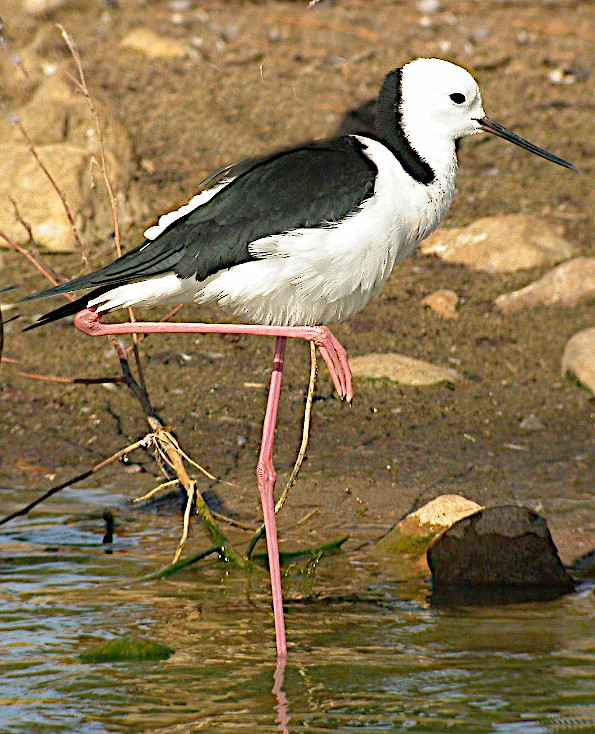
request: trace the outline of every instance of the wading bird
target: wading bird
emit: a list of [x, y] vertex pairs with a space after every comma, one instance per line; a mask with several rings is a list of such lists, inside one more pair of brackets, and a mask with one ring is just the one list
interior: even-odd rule
[[[394, 265], [410, 254], [419, 243], [436, 229], [453, 201], [457, 169], [456, 142], [465, 136], [489, 132], [557, 164], [577, 171], [573, 165], [529, 142], [485, 116], [478, 84], [465, 69], [443, 60], [419, 58], [387, 74], [377, 101], [375, 134], [338, 136], [333, 139], [308, 143], [239, 165], [177, 210], [161, 216], [157, 224], [146, 230], [144, 243], [99, 270], [27, 297], [32, 300], [90, 288], [92, 292], [41, 317], [34, 327], [77, 313], [75, 325], [90, 335], [159, 332], [192, 332], [272, 335], [277, 339], [257, 472], [266, 529], [278, 656], [287, 654], [274, 501], [273, 445], [287, 337], [300, 338], [315, 342], [324, 358], [339, 396], [351, 402], [353, 395], [352, 377], [345, 350], [325, 324], [345, 320], [363, 308], [384, 285]], [[100, 315], [121, 307], [176, 303], [214, 304], [249, 324], [100, 323]]]

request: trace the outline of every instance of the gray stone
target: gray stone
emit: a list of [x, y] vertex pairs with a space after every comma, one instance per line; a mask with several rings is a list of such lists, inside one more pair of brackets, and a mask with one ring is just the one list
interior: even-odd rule
[[571, 591], [574, 587], [573, 582], [562, 563], [544, 518], [526, 507], [510, 506], [488, 507], [457, 522], [433, 541], [428, 550], [427, 559], [435, 585], [503, 586], [522, 587], [552, 587], [562, 592]]

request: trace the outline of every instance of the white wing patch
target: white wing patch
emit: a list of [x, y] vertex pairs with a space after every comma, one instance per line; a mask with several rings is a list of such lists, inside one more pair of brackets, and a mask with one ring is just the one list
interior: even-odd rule
[[224, 179], [224, 180], [211, 188], [202, 191], [194, 196], [185, 204], [173, 211], [164, 214], [159, 217], [158, 223], [148, 228], [144, 233], [144, 237], [149, 240], [154, 240], [158, 237], [174, 222], [208, 202], [218, 192], [234, 180], [234, 177]]

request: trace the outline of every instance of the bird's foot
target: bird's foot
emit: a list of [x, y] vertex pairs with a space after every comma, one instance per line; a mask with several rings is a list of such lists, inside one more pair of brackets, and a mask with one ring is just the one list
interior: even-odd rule
[[94, 308], [90, 309], [84, 309], [80, 311], [75, 315], [74, 320], [75, 326], [82, 332], [91, 336], [97, 336], [105, 333], [105, 325], [100, 322], [100, 316], [96, 313]]
[[351, 403], [354, 397], [353, 378], [346, 351], [328, 327], [322, 326], [312, 327], [313, 336], [312, 340], [317, 346], [328, 368], [335, 388], [340, 397]]

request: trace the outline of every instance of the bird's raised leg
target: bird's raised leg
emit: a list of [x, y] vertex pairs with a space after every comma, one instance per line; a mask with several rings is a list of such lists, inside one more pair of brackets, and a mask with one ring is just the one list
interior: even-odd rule
[[278, 326], [161, 322], [101, 323], [99, 315], [92, 310], [86, 309], [75, 315], [75, 324], [80, 331], [93, 336], [114, 334], [151, 333], [225, 333], [272, 336], [277, 337], [274, 361], [264, 421], [261, 448], [257, 465], [257, 479], [262, 503], [267, 542], [278, 658], [285, 659], [287, 652], [277, 531], [274, 507], [274, 492], [276, 476], [273, 464], [273, 450], [282, 380], [286, 338], [299, 338], [314, 342], [318, 347], [329, 369], [335, 388], [341, 397], [351, 401], [353, 397], [353, 382], [346, 351], [327, 327], [319, 326]]
[[282, 380], [286, 342], [286, 337], [281, 336], [276, 339], [275, 353], [263, 426], [261, 447], [256, 472], [263, 511], [271, 585], [277, 652], [279, 657], [286, 657], [287, 649], [283, 605], [282, 588], [274, 496], [276, 477], [273, 461], [274, 442]]
[[103, 324], [100, 320], [100, 316], [92, 310], [86, 309], [75, 315], [75, 324], [80, 331], [92, 336], [115, 334], [152, 333], [228, 333], [248, 335], [257, 335], [294, 338], [299, 338], [313, 342], [317, 345], [328, 368], [335, 387], [340, 397], [350, 402], [353, 398], [353, 379], [346, 352], [344, 348], [330, 330], [324, 326], [276, 326], [241, 324], [190, 323], [172, 322], [140, 322]]

